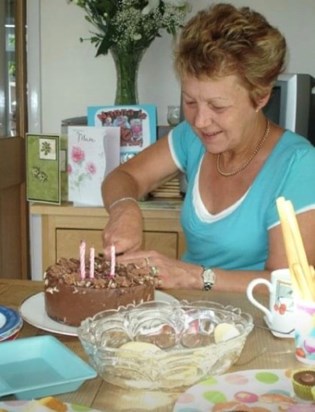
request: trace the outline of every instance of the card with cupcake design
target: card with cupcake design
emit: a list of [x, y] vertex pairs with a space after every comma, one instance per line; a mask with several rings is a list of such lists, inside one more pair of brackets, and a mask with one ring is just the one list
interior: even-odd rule
[[106, 127], [120, 127], [120, 143], [121, 163], [126, 161], [154, 142], [156, 141], [157, 130], [156, 119], [156, 107], [151, 104], [145, 104], [141, 105], [106, 106], [90, 106], [87, 110], [89, 126]]

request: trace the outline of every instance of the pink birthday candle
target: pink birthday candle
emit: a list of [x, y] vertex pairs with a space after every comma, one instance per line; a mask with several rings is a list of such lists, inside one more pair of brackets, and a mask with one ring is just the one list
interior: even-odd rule
[[86, 243], [83, 241], [81, 241], [80, 246], [80, 271], [82, 281], [84, 278], [85, 280], [85, 257]]
[[113, 276], [115, 275], [116, 255], [115, 251], [115, 247], [113, 244], [111, 247], [111, 264], [110, 275]]
[[95, 248], [93, 247], [91, 248], [90, 249], [90, 277], [91, 279], [94, 278], [94, 268], [95, 252]]

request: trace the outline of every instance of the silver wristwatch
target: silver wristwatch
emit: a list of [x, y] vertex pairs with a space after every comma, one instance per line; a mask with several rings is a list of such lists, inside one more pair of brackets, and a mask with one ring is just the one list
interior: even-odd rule
[[216, 276], [214, 272], [211, 268], [207, 268], [203, 266], [202, 267], [203, 271], [201, 275], [203, 280], [203, 290], [209, 291], [210, 290], [211, 290], [214, 285], [216, 280]]

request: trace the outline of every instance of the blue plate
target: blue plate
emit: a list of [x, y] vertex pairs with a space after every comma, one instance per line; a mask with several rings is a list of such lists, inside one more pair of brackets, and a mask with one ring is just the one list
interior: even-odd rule
[[85, 380], [96, 377], [97, 373], [90, 366], [58, 340], [54, 337], [48, 335], [20, 339], [4, 342], [0, 345], [0, 396], [9, 395], [15, 395], [18, 399], [22, 399], [26, 400], [74, 391], [78, 389]]
[[8, 307], [0, 305], [0, 342], [9, 339], [15, 335], [21, 328], [23, 324], [23, 322], [22, 318], [18, 312]]

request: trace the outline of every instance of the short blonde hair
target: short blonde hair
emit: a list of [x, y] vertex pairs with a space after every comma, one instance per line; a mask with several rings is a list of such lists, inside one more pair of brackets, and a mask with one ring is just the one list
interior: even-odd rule
[[215, 4], [209, 8], [201, 11], [191, 18], [182, 30], [175, 52], [175, 69], [180, 78], [191, 76], [198, 78], [217, 78], [234, 74], [238, 76], [244, 86], [248, 89], [250, 97], [254, 104], [269, 93], [278, 75], [285, 70], [286, 44], [285, 39], [278, 29], [270, 25], [264, 16], [248, 7], [237, 8], [230, 4]]

